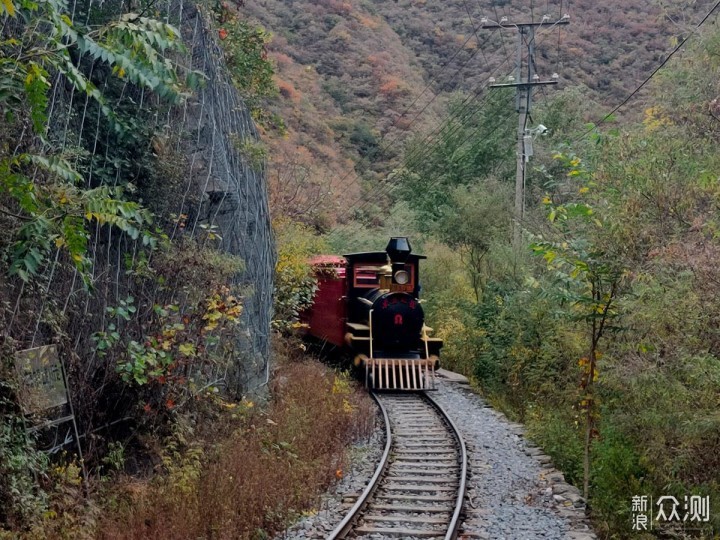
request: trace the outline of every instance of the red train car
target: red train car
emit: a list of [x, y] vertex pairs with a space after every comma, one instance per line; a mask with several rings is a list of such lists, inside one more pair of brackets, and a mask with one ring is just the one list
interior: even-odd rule
[[424, 315], [419, 297], [420, 285], [420, 262], [425, 256], [413, 254], [407, 237], [393, 237], [384, 251], [378, 251], [348, 254], [343, 256], [321, 255], [310, 260], [319, 284], [312, 307], [303, 314], [301, 319], [307, 326], [307, 333], [315, 338], [337, 346], [350, 348], [355, 356], [356, 363], [364, 368], [366, 385], [375, 389], [400, 390], [424, 390], [434, 388], [434, 371], [438, 363], [442, 340], [430, 337], [431, 329], [424, 324]]
[[318, 287], [313, 300], [313, 307], [301, 315], [301, 321], [308, 326], [308, 334], [339, 347], [343, 347], [346, 330], [347, 310], [347, 261], [344, 257], [331, 255], [319, 255], [310, 260], [317, 282]]

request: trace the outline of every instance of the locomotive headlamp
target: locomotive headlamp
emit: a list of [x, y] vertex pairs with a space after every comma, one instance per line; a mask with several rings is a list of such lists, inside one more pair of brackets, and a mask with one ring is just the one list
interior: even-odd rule
[[392, 237], [386, 248], [387, 253], [393, 263], [405, 263], [411, 254], [411, 247], [407, 237]]
[[394, 279], [396, 283], [401, 285], [405, 285], [409, 282], [410, 278], [410, 276], [408, 272], [404, 270], [399, 270], [394, 273]]

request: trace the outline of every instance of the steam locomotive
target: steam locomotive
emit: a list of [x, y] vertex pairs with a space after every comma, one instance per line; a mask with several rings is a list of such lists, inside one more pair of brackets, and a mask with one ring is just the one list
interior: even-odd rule
[[441, 339], [429, 337], [432, 330], [424, 324], [424, 314], [420, 301], [419, 261], [427, 257], [413, 254], [408, 237], [392, 237], [384, 251], [357, 253], [341, 256], [321, 255], [310, 260], [319, 285], [311, 307], [300, 316], [308, 335], [323, 341], [350, 350], [355, 358], [355, 364], [364, 374], [366, 387], [378, 390], [426, 390], [435, 388], [435, 370], [439, 361], [439, 352], [443, 344]]

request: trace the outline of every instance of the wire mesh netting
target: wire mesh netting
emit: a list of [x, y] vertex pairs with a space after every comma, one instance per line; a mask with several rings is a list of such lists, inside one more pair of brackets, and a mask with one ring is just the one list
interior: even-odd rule
[[[222, 51], [213, 37], [210, 15], [201, 5], [184, 0], [145, 2], [154, 16], [179, 28], [187, 51], [171, 58], [178, 65], [201, 72], [204, 84], [185, 100], [173, 105], [113, 74], [103, 63], [78, 60], [79, 66], [116, 110], [124, 113], [136, 137], [130, 142], [118, 139], [98, 106], [86, 93], [81, 93], [60, 74], [54, 74], [48, 109], [49, 135], [39, 142], [26, 127], [18, 127], [12, 141], [16, 153], [30, 147], [47, 153], [63, 155], [82, 174], [87, 186], [124, 185], [137, 191], [136, 197], [165, 219], [158, 227], [175, 245], [190, 240], [238, 256], [243, 262], [242, 270], [233, 273], [232, 284], [242, 292], [241, 331], [234, 334], [232, 365], [205, 365], [196, 374], [198, 386], [222, 386], [236, 396], [261, 388], [269, 375], [269, 338], [275, 256], [268, 206], [264, 164], [244, 157], [239, 143], [259, 140], [252, 117], [225, 70]], [[154, 253], [143, 246], [142, 241], [106, 225], [95, 224], [88, 243], [92, 262], [89, 288], [58, 246], [38, 278], [27, 283], [3, 277], [0, 286], [4, 307], [2, 311], [3, 335], [15, 350], [55, 343], [68, 364], [72, 389], [84, 431], [90, 432], [127, 414], [126, 391], [118, 384], [114, 366], [98, 350], [91, 336], [107, 329], [111, 317], [107, 310], [133, 296], [139, 316], [118, 323], [118, 331], [143, 335], [141, 310], [152, 310], [157, 303], [186, 301], [183, 282], [179, 278], [158, 289], [141, 275], [138, 266], [152, 267]], [[67, 17], [89, 24], [97, 20], [110, 20], [141, 7], [134, 1], [83, 0], [67, 4]], [[5, 18], [1, 32], [6, 36], [18, 31], [22, 23]]]
[[242, 140], [258, 140], [258, 135], [248, 109], [243, 104], [223, 68], [222, 54], [214, 40], [209, 37], [208, 26], [196, 6], [178, 2], [170, 5], [169, 11], [178, 15], [186, 42], [190, 44], [193, 67], [207, 76], [207, 84], [199, 93], [198, 99], [188, 102], [182, 111], [176, 110], [171, 113], [172, 125], [180, 125], [181, 130], [191, 134], [194, 143], [190, 145], [192, 181], [197, 183], [191, 190], [202, 195], [199, 207], [193, 210], [195, 217], [191, 233], [195, 234], [195, 227], [203, 221], [218, 226], [222, 240], [222, 248], [241, 257], [245, 262], [245, 271], [238, 279], [246, 291], [244, 316], [247, 330], [245, 335], [238, 338], [239, 347], [246, 355], [246, 361], [238, 366], [241, 371], [238, 380], [240, 388], [257, 385], [267, 378], [270, 318], [272, 309], [273, 271], [275, 263], [264, 169], [257, 169], [241, 156], [236, 144]]

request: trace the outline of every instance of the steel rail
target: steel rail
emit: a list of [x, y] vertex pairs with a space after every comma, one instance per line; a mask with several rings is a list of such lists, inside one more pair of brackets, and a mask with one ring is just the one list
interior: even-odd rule
[[460, 459], [461, 465], [460, 480], [455, 507], [445, 540], [456, 540], [460, 523], [460, 515], [462, 511], [466, 489], [467, 471], [468, 463], [466, 446], [463, 438], [459, 430], [449, 416], [436, 400], [431, 397], [427, 392], [423, 393], [425, 398], [440, 414], [450, 427], [458, 442], [460, 449]]
[[[392, 445], [392, 436], [389, 418], [387, 411], [375, 393], [371, 391], [371, 395], [378, 404], [383, 415], [386, 429], [386, 442], [383, 454], [374, 474], [364, 491], [342, 521], [328, 536], [328, 540], [338, 540], [344, 538], [352, 530], [355, 520], [361, 516], [361, 511], [380, 484], [381, 478], [388, 464], [390, 452]], [[445, 540], [456, 540], [460, 523], [460, 515], [462, 511], [466, 489], [467, 469], [468, 465], [466, 445], [460, 431], [446, 412], [427, 392], [419, 393], [438, 413], [449, 427], [458, 444], [459, 450], [460, 474], [459, 483], [454, 510], [445, 535]]]
[[392, 436], [389, 418], [387, 411], [374, 392], [369, 392], [378, 405], [382, 413], [385, 424], [386, 440], [385, 448], [375, 472], [365, 489], [356, 502], [345, 517], [340, 523], [330, 534], [327, 540], [335, 540], [343, 538], [350, 532], [356, 518], [360, 516], [360, 511], [365, 505], [380, 483], [380, 480], [388, 464], [392, 442]]

